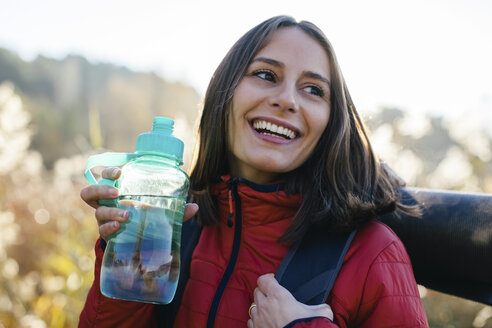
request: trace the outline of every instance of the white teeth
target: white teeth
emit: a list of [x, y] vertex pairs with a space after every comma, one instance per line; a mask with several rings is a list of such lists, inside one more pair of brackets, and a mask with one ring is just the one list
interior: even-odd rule
[[264, 120], [259, 120], [261, 121], [256, 121], [253, 123], [253, 127], [258, 130], [266, 130], [271, 132], [273, 133], [269, 133], [265, 131], [261, 132], [266, 135], [270, 135], [274, 136], [279, 135], [277, 134], [283, 135], [290, 139], [294, 139], [296, 137], [296, 133], [288, 128], [271, 123]]

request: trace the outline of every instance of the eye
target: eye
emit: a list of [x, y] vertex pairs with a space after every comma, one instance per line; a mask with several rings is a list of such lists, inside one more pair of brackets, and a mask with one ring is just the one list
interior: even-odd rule
[[276, 81], [276, 77], [274, 73], [272, 71], [266, 70], [260, 70], [253, 72], [253, 74], [252, 75], [264, 80], [272, 82], [274, 82]]
[[326, 94], [325, 93], [322, 88], [315, 85], [308, 85], [304, 90], [310, 94], [320, 97], [322, 97]]

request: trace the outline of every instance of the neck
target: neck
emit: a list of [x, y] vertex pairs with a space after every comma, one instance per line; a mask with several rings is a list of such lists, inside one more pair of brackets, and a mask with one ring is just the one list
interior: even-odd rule
[[278, 180], [280, 174], [275, 172], [262, 171], [251, 167], [252, 166], [244, 165], [236, 161], [229, 161], [230, 165], [229, 171], [232, 178], [243, 178], [257, 184], [267, 184]]
[[278, 180], [278, 174], [273, 174], [269, 172], [240, 172], [231, 169], [231, 173], [230, 174], [232, 178], [243, 178], [257, 184], [268, 184], [277, 180]]

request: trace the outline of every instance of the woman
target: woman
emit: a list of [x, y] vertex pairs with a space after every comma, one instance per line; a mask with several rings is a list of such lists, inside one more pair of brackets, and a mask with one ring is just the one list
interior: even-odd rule
[[[331, 46], [320, 30], [309, 22], [295, 22], [292, 18], [283, 16], [269, 19], [250, 30], [234, 45], [215, 72], [208, 89], [200, 125], [200, 146], [196, 164], [191, 174], [190, 204], [185, 209], [185, 220], [191, 217], [203, 227], [191, 259], [190, 270], [174, 321], [175, 327], [380, 327], [390, 326], [409, 327], [428, 327], [408, 256], [401, 242], [389, 228], [375, 220], [376, 216], [398, 209], [409, 213], [413, 210], [400, 205], [399, 183], [374, 156], [361, 121], [353, 105]], [[332, 290], [324, 304], [308, 305], [299, 302], [272, 277], [291, 245], [312, 228], [329, 233], [357, 230]], [[96, 245], [96, 277], [80, 319], [80, 326], [102, 327], [115, 326], [157, 326], [160, 313], [166, 313], [166, 307], [107, 299], [100, 294], [98, 285], [102, 251], [100, 239]], [[81, 191], [81, 198], [95, 208], [101, 236], [104, 240], [119, 228], [119, 223], [127, 219], [128, 213], [115, 208], [98, 207], [97, 200], [117, 197], [117, 190], [106, 186], [88, 186]], [[102, 174], [109, 178], [118, 178], [119, 170], [107, 169]]]

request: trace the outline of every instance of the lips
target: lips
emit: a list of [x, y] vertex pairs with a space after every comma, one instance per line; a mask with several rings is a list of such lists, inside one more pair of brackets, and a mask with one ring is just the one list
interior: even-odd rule
[[287, 124], [276, 121], [270, 119], [258, 118], [251, 122], [252, 127], [259, 133], [263, 135], [269, 136], [280, 137], [290, 140], [295, 139], [300, 133], [293, 127]]

